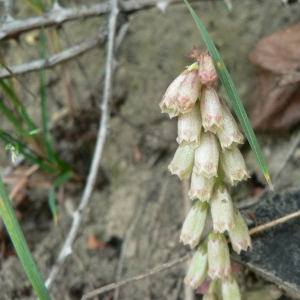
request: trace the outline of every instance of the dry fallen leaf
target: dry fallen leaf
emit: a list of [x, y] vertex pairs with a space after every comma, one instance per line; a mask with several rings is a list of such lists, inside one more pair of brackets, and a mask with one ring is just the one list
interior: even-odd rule
[[258, 76], [255, 81], [248, 99], [252, 105], [252, 111], [248, 112], [254, 129], [272, 131], [289, 129], [295, 125], [300, 121], [300, 33], [300, 23], [290, 28], [282, 30], [260, 40], [255, 46], [250, 54], [250, 60], [256, 68]]
[[90, 234], [88, 240], [88, 249], [102, 249], [106, 247], [107, 245], [96, 237], [94, 234]]

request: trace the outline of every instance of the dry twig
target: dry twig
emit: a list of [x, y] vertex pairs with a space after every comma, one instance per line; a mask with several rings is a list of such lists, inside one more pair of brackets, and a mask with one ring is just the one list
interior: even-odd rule
[[182, 257], [161, 265], [150, 270], [146, 272], [130, 278], [123, 280], [119, 282], [110, 284], [90, 292], [84, 295], [81, 299], [82, 300], [86, 300], [103, 293], [117, 288], [125, 285], [132, 282], [138, 281], [145, 278], [161, 272], [185, 261], [189, 259], [191, 257], [192, 253], [190, 253]]
[[50, 68], [55, 66], [61, 63], [76, 57], [92, 49], [98, 45], [102, 44], [106, 41], [107, 35], [107, 25], [103, 25], [99, 30], [97, 34], [91, 38], [86, 39], [86, 40], [79, 44], [60, 52], [45, 59], [40, 59], [27, 63], [15, 66], [9, 67], [9, 70], [5, 69], [0, 69], [0, 79], [11, 77], [13, 72], [14, 75], [18, 75], [34, 71], [38, 71], [46, 68]]
[[82, 218], [82, 213], [89, 203], [90, 197], [93, 190], [101, 159], [106, 138], [109, 118], [109, 104], [111, 97], [114, 56], [114, 52], [115, 36], [118, 11], [117, 0], [112, 0], [112, 7], [108, 27], [109, 31], [108, 36], [108, 45], [106, 61], [106, 70], [104, 87], [103, 100], [101, 107], [102, 113], [101, 118], [95, 150], [93, 157], [90, 171], [88, 176], [86, 185], [80, 202], [76, 210], [72, 215], [73, 219], [71, 228], [58, 257], [56, 264], [54, 265], [46, 282], [46, 286], [49, 287], [53, 281], [60, 267], [67, 257], [68, 255], [72, 253], [72, 245], [76, 237]]

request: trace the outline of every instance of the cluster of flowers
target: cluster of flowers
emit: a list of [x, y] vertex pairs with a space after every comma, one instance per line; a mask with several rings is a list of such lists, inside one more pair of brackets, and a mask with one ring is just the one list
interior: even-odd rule
[[[192, 54], [187, 55], [198, 60], [191, 65], [174, 80], [168, 88], [160, 103], [160, 107], [163, 113], [168, 113], [170, 118], [178, 116], [178, 136], [176, 140], [179, 146], [171, 163], [168, 167], [172, 174], [176, 174], [181, 179], [191, 179], [191, 187], [189, 193], [190, 199], [195, 201], [191, 210], [185, 219], [179, 239], [185, 244], [189, 244], [193, 248], [197, 246], [187, 275], [185, 279], [185, 283], [196, 289], [205, 281], [208, 274], [211, 279], [208, 291], [203, 299], [216, 299], [216, 293], [221, 293], [224, 300], [235, 300], [241, 298], [239, 288], [232, 271], [230, 261], [229, 250], [225, 234], [227, 232], [234, 250], [239, 254], [241, 250], [245, 250], [252, 246], [247, 226], [242, 216], [231, 200], [228, 184], [235, 185], [240, 181], [250, 177], [243, 158], [237, 146], [243, 143], [243, 138], [233, 117], [223, 100], [219, 98], [214, 86], [217, 80], [217, 74], [211, 57], [207, 52], [201, 53], [195, 46]], [[213, 229], [203, 243], [199, 245], [201, 236], [210, 210], [213, 222]]]

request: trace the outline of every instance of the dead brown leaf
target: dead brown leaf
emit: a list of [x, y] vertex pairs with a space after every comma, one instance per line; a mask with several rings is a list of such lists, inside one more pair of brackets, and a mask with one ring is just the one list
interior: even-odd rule
[[252, 111], [250, 111], [250, 117], [253, 127], [257, 130], [272, 131], [289, 129], [295, 125], [300, 121], [300, 33], [300, 23], [290, 28], [282, 30], [260, 40], [255, 46], [250, 54], [250, 60], [256, 68], [258, 76], [253, 84], [249, 97], [252, 105]]
[[106, 247], [107, 247], [107, 245], [96, 237], [94, 234], [90, 234], [88, 240], [88, 249], [102, 249]]

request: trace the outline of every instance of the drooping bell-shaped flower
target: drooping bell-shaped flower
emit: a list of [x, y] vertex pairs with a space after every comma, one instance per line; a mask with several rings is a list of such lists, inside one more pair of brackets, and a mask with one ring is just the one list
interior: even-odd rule
[[192, 200], [199, 199], [203, 202], [204, 201], [209, 201], [212, 195], [213, 188], [215, 181], [216, 178], [214, 177], [209, 178], [204, 176], [196, 176], [195, 173], [192, 173], [191, 183], [191, 187], [188, 193], [190, 199]]
[[228, 231], [232, 247], [236, 253], [237, 252], [239, 255], [241, 250], [245, 250], [245, 252], [248, 248], [248, 247], [252, 248], [252, 244], [250, 235], [249, 234], [248, 228], [242, 216], [236, 207], [234, 207], [234, 227], [233, 229]]
[[253, 290], [248, 290], [243, 293], [243, 299], [259, 300], [266, 299], [275, 300], [280, 298], [282, 294], [282, 291], [274, 284], [268, 284], [270, 285], [265, 285], [258, 288], [252, 289]]
[[213, 61], [209, 53], [205, 52], [205, 53], [200, 54], [198, 58], [197, 58], [199, 69], [198, 73], [200, 81], [203, 82], [201, 83], [207, 85], [211, 85], [213, 84], [217, 81], [218, 77]]
[[197, 101], [191, 111], [187, 113], [183, 114], [179, 114], [178, 121], [178, 136], [176, 140], [180, 146], [183, 146], [188, 145], [193, 148], [196, 148], [200, 143], [200, 137], [202, 124], [200, 112], [200, 105], [199, 101]]
[[208, 263], [209, 265], [208, 274], [212, 279], [219, 278], [224, 278], [231, 275], [231, 270], [229, 253], [229, 249], [224, 235], [217, 232], [213, 232], [209, 234], [208, 242], [208, 246], [207, 250], [208, 256]]
[[223, 300], [240, 300], [241, 298], [239, 287], [236, 281], [233, 277], [226, 277], [226, 278], [222, 280], [222, 294]]
[[217, 177], [218, 164], [219, 160], [219, 147], [217, 139], [215, 135], [210, 132], [201, 133], [200, 145], [195, 150], [195, 162], [193, 171], [197, 177], [202, 175], [209, 178], [213, 177]]
[[221, 103], [219, 98], [213, 86], [204, 86], [203, 90], [202, 91], [200, 105], [201, 109], [202, 123], [205, 131], [209, 131], [215, 133], [216, 135], [217, 130], [224, 127], [224, 121], [223, 119]]
[[191, 65], [188, 69], [183, 72], [171, 83], [163, 97], [159, 105], [163, 113], [168, 113], [171, 118], [177, 116], [181, 113], [183, 114], [189, 112], [194, 106], [196, 101], [200, 95], [201, 87], [201, 83], [198, 77], [198, 66]]
[[188, 271], [187, 275], [184, 280], [185, 284], [190, 286], [195, 289], [199, 287], [204, 281], [206, 279], [208, 267], [207, 254], [207, 250], [206, 245], [201, 245], [195, 252], [191, 261]]
[[242, 155], [240, 151], [236, 146], [234, 149], [224, 149], [224, 150], [221, 154], [220, 162], [223, 169], [226, 177], [230, 184], [232, 185], [236, 185], [239, 181], [246, 180], [251, 177], [250, 176], [249, 172], [247, 169]]
[[239, 130], [236, 122], [234, 118], [229, 110], [225, 104], [221, 100], [222, 113], [224, 122], [224, 126], [217, 129], [217, 135], [219, 139], [222, 149], [226, 148], [231, 149], [235, 148], [237, 144], [243, 144], [244, 138], [240, 131]]
[[215, 187], [213, 195], [211, 199], [211, 212], [213, 223], [213, 227], [215, 231], [222, 233], [227, 230], [232, 230], [235, 224], [234, 221], [234, 209], [231, 197], [229, 192], [227, 188], [224, 184], [219, 184]]
[[194, 150], [188, 146], [179, 147], [181, 146], [179, 146], [176, 151], [173, 159], [168, 167], [169, 171], [173, 174], [171, 175], [177, 175], [181, 180], [184, 179], [189, 179], [191, 175], [193, 169], [194, 161]]
[[191, 248], [194, 248], [199, 242], [206, 222], [209, 206], [207, 203], [204, 203], [200, 201], [196, 201], [184, 221], [180, 237], [180, 241], [182, 241], [184, 245], [189, 244], [190, 244]]

